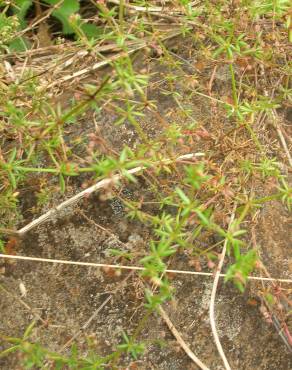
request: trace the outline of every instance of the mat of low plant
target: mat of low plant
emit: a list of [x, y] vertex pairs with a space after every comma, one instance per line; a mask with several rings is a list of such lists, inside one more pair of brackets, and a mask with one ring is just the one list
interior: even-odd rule
[[[104, 357], [96, 354], [89, 344], [89, 354], [85, 357], [74, 345], [69, 356], [53, 352], [30, 339], [35, 323], [29, 326], [22, 338], [14, 338], [11, 332], [2, 336], [10, 345], [0, 356], [7, 356], [20, 351], [24, 368], [85, 369], [119, 368], [119, 364], [125, 353], [137, 360], [147, 344], [137, 339], [154, 311], [173, 296], [173, 286], [165, 271], [172, 257], [185, 251], [189, 258], [216, 270], [222, 246], [226, 241], [228, 260], [225, 281], [233, 281], [240, 295], [244, 290], [250, 274], [266, 271], [255, 245], [250, 242], [250, 225], [257, 212], [268, 203], [279, 201], [291, 212], [292, 189], [289, 183], [292, 161], [289, 152], [290, 138], [280, 120], [291, 110], [292, 100], [291, 71], [291, 3], [285, 0], [191, 1], [186, 0], [172, 1], [164, 5], [154, 1], [48, 1], [17, 0], [0, 2], [0, 87], [0, 250], [9, 254], [9, 235], [27, 221], [21, 207], [28, 187], [36, 196], [35, 218], [49, 205], [54, 192], [62, 192], [64, 198], [69, 197], [68, 192], [118, 174], [122, 174], [122, 180], [106, 189], [106, 197], [117, 197], [125, 207], [127, 217], [137, 220], [149, 228], [151, 237], [147, 242], [148, 250], [144, 257], [131, 256], [127, 258], [145, 268], [141, 276], [145, 284], [145, 300], [146, 314], [133, 334], [121, 333], [121, 341], [114, 352]], [[96, 122], [107, 116], [113, 124], [131, 131], [135, 137], [134, 144], [120, 143], [114, 148], [97, 127], [94, 133], [82, 128], [89, 119]], [[286, 322], [291, 312], [291, 303], [283, 290], [277, 296], [272, 288], [263, 292], [262, 299], [287, 331], [283, 339], [291, 347], [291, 337]], [[131, 183], [138, 184], [140, 176], [147, 184], [147, 197], [131, 200], [123, 196], [119, 190]], [[165, 112], [157, 105], [155, 93], [171, 98], [173, 103], [172, 112]], [[194, 99], [199, 99], [211, 114], [207, 117], [196, 118]], [[153, 135], [145, 124], [149, 115], [156, 118], [157, 130]], [[204, 248], [197, 241], [211, 236], [219, 241]], [[179, 160], [179, 155], [202, 152], [202, 156]], [[128, 171], [139, 166], [143, 169], [137, 176]], [[270, 192], [260, 191], [267, 182], [272, 184]], [[234, 221], [228, 225], [235, 204]], [[115, 249], [112, 254], [117, 256], [124, 253]]]

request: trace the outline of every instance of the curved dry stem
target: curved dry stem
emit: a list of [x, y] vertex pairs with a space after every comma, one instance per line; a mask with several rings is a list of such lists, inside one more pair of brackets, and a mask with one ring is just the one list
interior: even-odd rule
[[[226, 238], [224, 244], [223, 248], [216, 273], [215, 276], [210, 300], [209, 311], [209, 315], [211, 328], [215, 343], [221, 358], [223, 361], [226, 370], [231, 370], [231, 368], [226, 357], [222, 346], [219, 337], [216, 326], [215, 317], [215, 302], [217, 289], [220, 276], [226, 252], [227, 243], [227, 239]], [[235, 212], [236, 210], [237, 204], [235, 204], [234, 207], [230, 220], [228, 230], [231, 226], [235, 216]]]
[[163, 319], [166, 323], [169, 329], [180, 345], [188, 356], [200, 369], [205, 370], [209, 370], [209, 368], [194, 354], [186, 343], [183, 339], [180, 334], [175, 327], [166, 313], [160, 305], [159, 307], [159, 311]]

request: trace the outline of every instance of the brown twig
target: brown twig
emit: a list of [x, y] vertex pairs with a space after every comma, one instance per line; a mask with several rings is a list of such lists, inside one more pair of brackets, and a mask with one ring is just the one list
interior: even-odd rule
[[209, 369], [193, 352], [183, 339], [182, 337], [171, 321], [170, 319], [164, 310], [160, 305], [159, 307], [159, 312], [161, 316], [176, 339], [179, 344], [183, 349], [188, 356], [200, 369], [205, 370], [209, 370]]
[[273, 119], [274, 126], [276, 130], [281, 143], [286, 155], [287, 159], [289, 163], [290, 167], [292, 167], [292, 158], [289, 150], [284, 136], [280, 128], [278, 121], [278, 116], [275, 110], [273, 109], [271, 110]]
[[[215, 342], [217, 348], [221, 358], [223, 361], [226, 370], [231, 370], [231, 368], [226, 357], [220, 341], [216, 326], [215, 317], [215, 302], [217, 289], [220, 276], [226, 252], [227, 244], [228, 240], [226, 238], [224, 244], [223, 248], [214, 280], [213, 285], [210, 301], [209, 310], [210, 325], [211, 325], [212, 332]], [[235, 213], [237, 205], [235, 204], [230, 220], [228, 229], [231, 229], [230, 228], [235, 217]]]

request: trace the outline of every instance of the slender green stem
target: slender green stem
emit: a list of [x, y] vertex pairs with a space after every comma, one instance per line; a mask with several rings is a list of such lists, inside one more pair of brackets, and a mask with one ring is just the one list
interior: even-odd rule
[[[257, 147], [260, 152], [260, 153], [264, 153], [264, 149], [261, 144], [252, 128], [247, 120], [245, 120], [244, 123], [245, 126]], [[253, 113], [252, 116], [253, 118]]]
[[255, 205], [257, 205], [265, 203], [269, 201], [271, 201], [281, 199], [282, 195], [281, 193], [275, 193], [277, 194], [272, 194], [272, 195], [256, 199], [252, 200], [252, 204]]
[[124, 23], [124, 0], [120, 0], [119, 5], [119, 19], [120, 27], [121, 31], [123, 31]]
[[237, 226], [239, 226], [242, 222], [246, 216], [251, 207], [251, 203], [249, 201], [245, 206], [241, 213], [239, 217], [236, 221]]
[[27, 167], [18, 166], [14, 167], [14, 170], [21, 172], [25, 172], [28, 173], [32, 172], [47, 173], [59, 174], [61, 172], [57, 169], [49, 168], [39, 168]]
[[230, 63], [230, 67], [229, 65], [231, 75], [232, 93], [234, 104], [236, 109], [238, 106], [238, 99], [237, 92], [236, 81], [234, 69], [233, 63]]

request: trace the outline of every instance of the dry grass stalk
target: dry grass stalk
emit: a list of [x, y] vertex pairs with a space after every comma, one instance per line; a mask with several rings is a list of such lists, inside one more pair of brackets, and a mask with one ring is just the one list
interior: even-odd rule
[[159, 310], [159, 312], [161, 315], [163, 319], [174, 336], [179, 344], [183, 349], [188, 356], [200, 369], [205, 370], [209, 370], [209, 368], [194, 354], [190, 348], [183, 339], [180, 334], [175, 327], [166, 313], [160, 305]]
[[[87, 76], [88, 74], [108, 65], [113, 62], [121, 58], [132, 54], [146, 47], [148, 44], [149, 38], [148, 40], [143, 41], [136, 46], [131, 48], [126, 52], [121, 52], [104, 59], [104, 60], [98, 62], [87, 68], [82, 69], [77, 71], [73, 73], [68, 74], [56, 80], [42, 88], [48, 89], [52, 88], [61, 84], [72, 80], [76, 78], [80, 78], [82, 76]], [[171, 30], [170, 32], [161, 37], [161, 42], [175, 37], [181, 34], [182, 30]]]
[[[64, 260], [44, 258], [14, 255], [4, 254], [0, 254], [0, 258], [9, 259], [30, 261], [39, 262], [43, 262], [60, 264], [75, 265], [88, 267], [105, 268], [109, 268], [125, 270], [129, 270], [144, 271], [145, 269], [144, 267], [136, 266], [123, 265], [100, 263], [86, 262], [78, 261]], [[193, 275], [213, 277], [215, 273], [208, 272], [204, 272], [185, 270], [166, 269], [164, 273], [178, 274]], [[287, 283], [290, 284], [292, 283], [292, 279], [276, 278], [268, 277], [248, 276], [247, 279], [250, 280], [269, 282]], [[221, 278], [226, 276], [226, 274], [219, 273], [219, 277]]]
[[285, 153], [290, 166], [291, 168], [292, 166], [292, 158], [289, 150], [284, 136], [280, 128], [278, 123], [277, 114], [275, 110], [272, 110], [272, 112], [273, 122], [279, 138]]
[[[223, 248], [214, 280], [212, 290], [209, 307], [209, 315], [211, 328], [215, 343], [221, 358], [223, 361], [226, 370], [231, 370], [231, 368], [226, 357], [222, 346], [219, 337], [216, 326], [215, 317], [215, 302], [217, 289], [220, 276], [226, 252], [227, 244], [228, 240], [226, 238], [225, 240]], [[235, 204], [230, 220], [228, 229], [230, 229], [235, 217], [235, 213], [237, 205]]]

